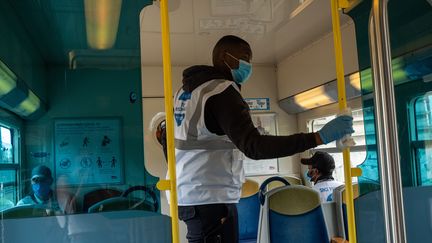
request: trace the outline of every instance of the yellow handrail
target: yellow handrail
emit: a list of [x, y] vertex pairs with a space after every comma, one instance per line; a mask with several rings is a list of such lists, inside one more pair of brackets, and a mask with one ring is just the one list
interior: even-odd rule
[[174, 128], [172, 92], [171, 64], [170, 49], [169, 23], [168, 10], [168, 0], [160, 0], [161, 29], [162, 37], [163, 72], [164, 76], [164, 95], [166, 118], [167, 151], [168, 167], [169, 180], [160, 180], [157, 184], [157, 188], [160, 190], [170, 190], [170, 212], [172, 228], [172, 243], [179, 243], [178, 209], [177, 204], [176, 170], [175, 165], [174, 140]]
[[[337, 82], [338, 92], [338, 96], [339, 110], [342, 112], [346, 110], [347, 106], [345, 88], [344, 70], [342, 50], [341, 36], [340, 27], [339, 12], [339, 8], [345, 8], [349, 7], [349, 0], [331, 0], [332, 23], [333, 29], [334, 44], [336, 67]], [[350, 159], [350, 149], [346, 147], [343, 151], [344, 168], [345, 184], [345, 195], [347, 207], [348, 225], [348, 234], [350, 243], [356, 243], [356, 230], [354, 208], [353, 196], [352, 179], [352, 173]], [[357, 174], [358, 170], [353, 174]]]

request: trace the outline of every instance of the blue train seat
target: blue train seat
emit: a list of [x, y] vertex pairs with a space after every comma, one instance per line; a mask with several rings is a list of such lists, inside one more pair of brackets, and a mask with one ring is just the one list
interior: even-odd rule
[[237, 206], [238, 215], [239, 231], [239, 243], [255, 243], [257, 240], [257, 234], [259, 217], [259, 213], [260, 207], [258, 194], [259, 188], [259, 184], [252, 180], [247, 179], [242, 187], [242, 193], [241, 198]]
[[318, 192], [308, 187], [297, 185], [276, 188], [266, 193], [264, 204], [262, 206], [260, 216], [259, 239], [259, 243], [278, 242], [293, 242], [311, 243], [330, 242]]

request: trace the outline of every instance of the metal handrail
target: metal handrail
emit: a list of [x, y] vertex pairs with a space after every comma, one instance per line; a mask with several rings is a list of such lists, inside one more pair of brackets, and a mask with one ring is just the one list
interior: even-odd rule
[[[333, 29], [333, 34], [336, 68], [338, 95], [338, 99], [339, 109], [341, 112], [345, 112], [347, 108], [346, 94], [345, 89], [344, 70], [342, 48], [339, 13], [339, 9], [350, 7], [350, 2], [346, 0], [331, 0], [332, 25]], [[346, 190], [345, 189], [347, 211], [348, 231], [349, 241], [352, 243], [357, 243], [356, 230], [355, 217], [353, 197], [352, 176], [357, 176], [361, 174], [361, 170], [357, 170], [356, 173], [351, 166], [350, 153], [350, 148], [348, 147], [343, 150], [344, 175]]]
[[406, 243], [406, 238], [401, 177], [397, 127], [394, 88], [391, 65], [391, 57], [390, 40], [388, 24], [387, 0], [374, 0], [369, 21], [369, 33], [370, 49], [372, 72], [374, 84], [374, 101], [378, 156], [380, 165], [380, 172], [383, 202], [384, 219], [386, 230], [386, 239], [388, 243]]
[[176, 174], [174, 144], [174, 128], [172, 90], [170, 42], [169, 27], [168, 4], [168, 0], [160, 0], [161, 29], [162, 39], [163, 70], [164, 76], [164, 91], [166, 119], [167, 147], [168, 168], [169, 180], [160, 180], [157, 184], [157, 188], [160, 190], [170, 190], [170, 210], [172, 233], [172, 243], [179, 243], [179, 231], [178, 218]]

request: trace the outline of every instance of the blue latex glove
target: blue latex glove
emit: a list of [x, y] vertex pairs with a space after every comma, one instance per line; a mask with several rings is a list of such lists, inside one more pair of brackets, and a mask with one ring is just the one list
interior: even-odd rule
[[323, 143], [326, 144], [336, 140], [338, 140], [344, 137], [345, 135], [350, 134], [354, 132], [353, 127], [353, 118], [350, 116], [343, 115], [338, 117], [337, 117], [326, 124], [322, 128], [320, 131], [318, 131], [319, 134]]

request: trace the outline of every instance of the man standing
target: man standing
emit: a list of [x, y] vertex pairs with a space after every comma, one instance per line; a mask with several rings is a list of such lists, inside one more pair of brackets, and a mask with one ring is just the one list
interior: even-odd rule
[[321, 202], [328, 202], [333, 201], [333, 190], [337, 187], [344, 184], [334, 180], [332, 175], [335, 168], [335, 163], [333, 157], [329, 154], [325, 152], [317, 151], [311, 158], [307, 159], [301, 159], [301, 163], [308, 166], [308, 171], [307, 175], [310, 181], [314, 183], [313, 188], [320, 193]]
[[267, 159], [288, 156], [341, 138], [345, 135], [353, 132], [352, 125], [352, 117], [346, 116], [341, 116], [325, 125], [318, 133], [301, 133], [288, 136], [277, 136], [261, 135], [254, 125], [250, 116], [248, 107], [240, 93], [241, 86], [248, 80], [252, 73], [252, 66], [250, 62], [253, 54], [249, 45], [244, 39], [230, 35], [221, 38], [216, 44], [213, 50], [213, 66], [198, 65], [187, 68], [183, 73], [183, 86], [175, 95], [174, 115], [175, 121], [174, 127], [175, 139], [179, 218], [185, 222], [188, 230], [187, 237], [190, 243], [207, 242], [238, 242], [238, 220], [236, 206], [240, 198], [242, 184], [245, 180], [243, 166], [242, 153], [252, 159]]

